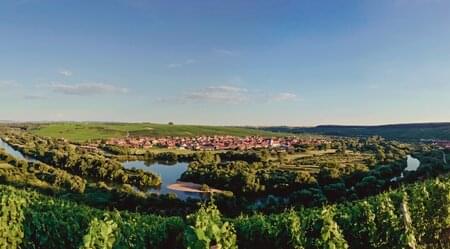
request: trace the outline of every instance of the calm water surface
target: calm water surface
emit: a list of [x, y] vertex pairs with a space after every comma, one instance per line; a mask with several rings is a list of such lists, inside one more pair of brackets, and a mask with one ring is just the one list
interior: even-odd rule
[[38, 162], [38, 161], [28, 156], [23, 155], [20, 151], [16, 150], [8, 144], [1, 139], [0, 140], [0, 148], [6, 149], [5, 150], [6, 152], [16, 158], [21, 160], [25, 160], [29, 161]]
[[410, 155], [408, 155], [407, 158], [407, 168], [404, 170], [409, 171], [416, 171], [420, 165], [420, 161], [419, 160], [415, 158]]
[[[178, 162], [172, 165], [157, 163], [150, 163], [143, 161], [127, 161], [123, 163], [124, 168], [129, 169], [141, 169], [146, 172], [151, 172], [161, 177], [162, 182], [161, 186], [157, 189], [150, 189], [149, 192], [161, 194], [175, 193], [177, 197], [183, 200], [188, 198], [201, 199], [205, 197], [202, 193], [195, 193], [187, 192], [183, 191], [171, 190], [167, 188], [169, 185], [177, 182], [182, 174], [187, 170], [188, 164], [183, 162]], [[27, 156], [24, 156], [21, 152], [16, 150], [9, 145], [0, 138], [0, 148], [7, 150], [5, 151], [18, 159], [32, 161], [36, 161], [36, 160]], [[408, 154], [407, 159], [407, 166], [406, 171], [415, 171], [420, 165], [420, 161]]]
[[[124, 168], [129, 169], [141, 169], [147, 172], [151, 172], [160, 176], [162, 181], [161, 186], [157, 189], [150, 189], [149, 192], [161, 194], [175, 193], [177, 197], [183, 200], [188, 198], [201, 199], [205, 198], [205, 194], [171, 190], [166, 187], [171, 184], [176, 183], [180, 177], [187, 169], [189, 163], [178, 162], [172, 165], [163, 164], [159, 163], [148, 163], [144, 161], [128, 161], [123, 163]], [[23, 155], [20, 151], [16, 150], [8, 144], [1, 139], [0, 140], [0, 148], [3, 148], [9, 154], [18, 159], [23, 160], [38, 162], [38, 161], [30, 157]]]
[[162, 181], [162, 183], [159, 189], [150, 189], [149, 192], [161, 194], [176, 193], [177, 197], [183, 200], [187, 199], [188, 197], [196, 199], [204, 198], [204, 195], [200, 193], [196, 193], [188, 192], [173, 190], [166, 188], [171, 184], [176, 183], [182, 174], [187, 170], [188, 164], [183, 162], [178, 162], [172, 165], [163, 164], [159, 163], [150, 163], [143, 161], [128, 161], [123, 163], [124, 168], [129, 169], [141, 169], [147, 172], [150, 172], [160, 176]]

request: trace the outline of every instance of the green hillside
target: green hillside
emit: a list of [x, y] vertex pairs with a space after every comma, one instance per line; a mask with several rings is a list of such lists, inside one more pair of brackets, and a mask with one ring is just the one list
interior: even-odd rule
[[174, 125], [164, 124], [142, 123], [85, 123], [69, 122], [65, 123], [30, 124], [24, 126], [36, 135], [58, 138], [64, 138], [74, 142], [83, 142], [92, 139], [106, 139], [119, 137], [132, 136], [189, 136], [212, 135], [250, 136], [252, 135], [269, 136], [282, 136], [290, 134], [283, 133], [259, 130], [241, 127], [210, 126], [192, 125]]

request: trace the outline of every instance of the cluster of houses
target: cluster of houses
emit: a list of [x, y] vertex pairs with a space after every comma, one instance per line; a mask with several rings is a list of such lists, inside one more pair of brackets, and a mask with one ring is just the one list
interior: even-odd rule
[[437, 140], [433, 142], [435, 143], [434, 144], [444, 149], [450, 149], [450, 141], [446, 140]]
[[307, 144], [310, 145], [316, 145], [325, 143], [325, 140], [312, 138], [310, 139], [303, 139], [296, 137], [274, 137], [270, 138], [255, 136], [242, 137], [228, 136], [199, 136], [197, 137], [164, 137], [160, 138], [154, 137], [131, 137], [108, 140], [107, 144], [127, 147], [132, 148], [149, 148], [153, 147], [175, 149], [204, 150], [242, 150], [266, 148], [280, 148], [287, 149], [294, 148], [295, 146]]

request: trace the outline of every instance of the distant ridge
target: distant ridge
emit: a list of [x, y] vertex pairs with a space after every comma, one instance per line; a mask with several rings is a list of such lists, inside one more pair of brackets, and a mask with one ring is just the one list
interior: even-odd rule
[[319, 125], [315, 127], [311, 127], [314, 128], [422, 128], [441, 127], [445, 127], [450, 126], [450, 122], [431, 122], [429, 123], [408, 123], [394, 124], [374, 125]]
[[327, 135], [338, 136], [364, 137], [378, 135], [390, 139], [409, 140], [432, 139], [450, 140], [450, 122], [438, 122], [434, 123], [430, 122], [431, 123], [411, 123], [397, 124], [375, 125], [320, 125], [313, 127], [299, 127], [277, 126], [260, 128], [260, 129], [277, 132], [308, 133]]

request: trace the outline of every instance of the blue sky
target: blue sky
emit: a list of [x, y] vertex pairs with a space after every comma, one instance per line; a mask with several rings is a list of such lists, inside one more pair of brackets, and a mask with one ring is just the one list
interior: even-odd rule
[[79, 120], [138, 121], [238, 125], [298, 125], [335, 124], [373, 124], [436, 121], [450, 121], [450, 0], [364, 0], [256, 1], [210, 0], [200, 1], [94, 0], [1, 0], [0, 6], [0, 120]]

